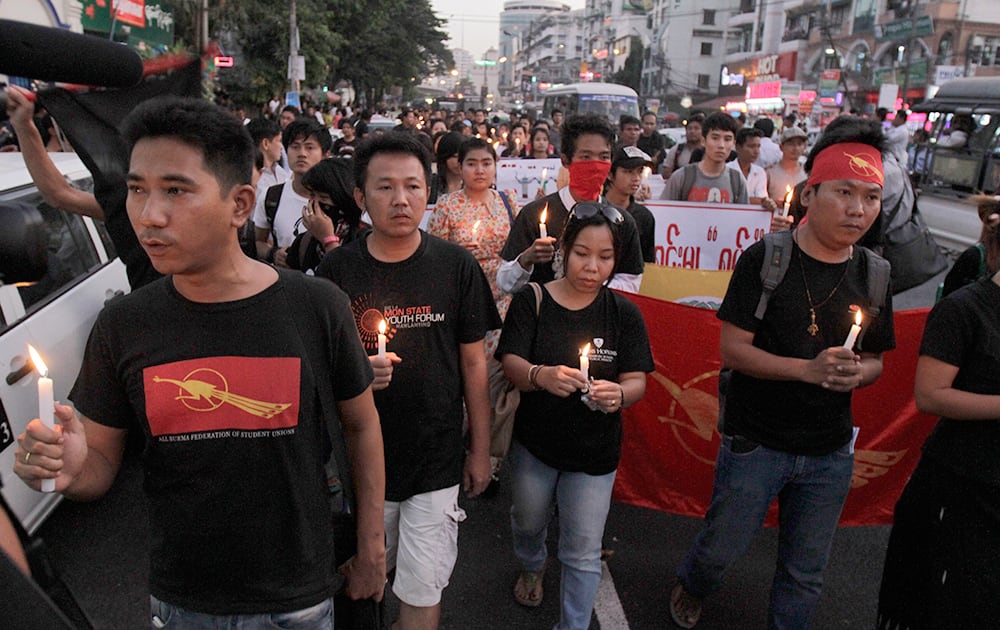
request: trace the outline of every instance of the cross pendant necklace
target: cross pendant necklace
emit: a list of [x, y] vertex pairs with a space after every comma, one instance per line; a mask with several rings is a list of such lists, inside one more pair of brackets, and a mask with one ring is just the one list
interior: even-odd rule
[[[799, 251], [798, 262], [809, 306], [810, 323], [806, 328], [806, 332], [813, 337], [817, 336], [819, 329], [816, 320], [816, 309], [821, 307], [831, 300], [838, 290], [846, 277], [849, 266], [853, 253], [852, 249], [847, 260], [843, 263], [844, 267], [842, 274], [840, 278], [828, 296], [817, 304], [813, 302], [802, 259], [804, 254], [799, 246]], [[793, 236], [796, 246], [798, 246], [797, 237], [797, 232]]]

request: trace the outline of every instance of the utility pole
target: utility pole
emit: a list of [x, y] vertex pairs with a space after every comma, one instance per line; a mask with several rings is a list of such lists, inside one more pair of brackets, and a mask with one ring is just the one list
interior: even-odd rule
[[289, 53], [289, 74], [291, 91], [298, 93], [300, 86], [300, 78], [298, 72], [298, 34], [296, 12], [296, 0], [289, 0], [290, 5], [289, 22], [290, 33], [289, 42], [290, 46]]

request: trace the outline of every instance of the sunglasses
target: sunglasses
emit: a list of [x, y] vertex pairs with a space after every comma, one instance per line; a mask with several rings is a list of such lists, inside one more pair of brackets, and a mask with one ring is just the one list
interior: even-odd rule
[[591, 201], [576, 203], [570, 214], [570, 219], [586, 219], [594, 217], [601, 213], [611, 224], [616, 225], [620, 224], [624, 222], [624, 218], [621, 212], [615, 207], [609, 204]]

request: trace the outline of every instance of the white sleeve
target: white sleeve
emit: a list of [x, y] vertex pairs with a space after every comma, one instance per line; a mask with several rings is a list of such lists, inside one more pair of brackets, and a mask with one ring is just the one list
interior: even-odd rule
[[513, 261], [503, 261], [497, 272], [496, 282], [499, 289], [507, 293], [513, 293], [527, 284], [533, 271], [533, 265], [526, 271], [515, 258]]
[[[643, 274], [634, 274], [616, 273], [608, 284], [608, 288], [616, 289], [631, 293], [638, 293], [640, 288]], [[499, 273], [498, 278], [499, 281]]]

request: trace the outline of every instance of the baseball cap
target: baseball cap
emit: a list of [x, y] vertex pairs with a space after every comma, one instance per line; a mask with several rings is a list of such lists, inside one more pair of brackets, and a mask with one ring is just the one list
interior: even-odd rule
[[623, 146], [616, 149], [613, 156], [612, 166], [618, 168], [633, 168], [639, 166], [653, 166], [652, 158], [646, 153], [637, 147], [633, 146]]
[[780, 139], [780, 144], [783, 144], [788, 141], [793, 139], [800, 138], [806, 141], [808, 137], [805, 131], [795, 125], [784, 129], [781, 134]]

